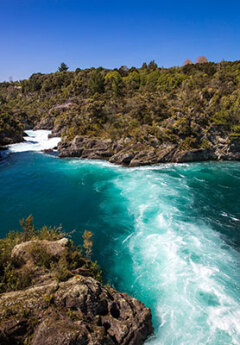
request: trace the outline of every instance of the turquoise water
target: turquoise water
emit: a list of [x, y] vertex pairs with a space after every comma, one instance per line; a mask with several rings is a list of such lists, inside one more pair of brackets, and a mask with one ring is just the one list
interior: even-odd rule
[[34, 152], [13, 153], [6, 159], [0, 162], [0, 210], [1, 220], [0, 235], [4, 236], [9, 230], [19, 228], [18, 220], [32, 213], [38, 226], [62, 224], [66, 231], [76, 230], [72, 238], [80, 243], [82, 230], [87, 229], [93, 231], [95, 240], [94, 249], [95, 257], [103, 267], [105, 279], [118, 289], [138, 298], [152, 309], [155, 331], [155, 335], [145, 343], [149, 345], [227, 345], [240, 343], [240, 264], [240, 163], [214, 163], [174, 164], [128, 169], [114, 166], [107, 163], [69, 159], [62, 160], [56, 157]]

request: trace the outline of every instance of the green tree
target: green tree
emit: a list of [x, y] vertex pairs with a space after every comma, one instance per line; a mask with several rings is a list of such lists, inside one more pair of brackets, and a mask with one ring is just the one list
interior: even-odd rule
[[127, 85], [129, 89], [138, 89], [140, 86], [140, 76], [138, 72], [136, 71], [134, 71], [130, 73], [126, 79]]
[[110, 72], [106, 75], [105, 80], [105, 82], [106, 88], [110, 88], [111, 89], [114, 96], [115, 97], [117, 97], [121, 95], [122, 94], [123, 82], [120, 73], [116, 70], [112, 71], [114, 72]]
[[142, 65], [141, 69], [145, 69], [146, 71], [147, 67], [147, 63], [145, 61]]
[[112, 82], [112, 89], [114, 97], [117, 97], [122, 95], [122, 89], [123, 85], [122, 80], [121, 78], [116, 78], [118, 79], [114, 79]]
[[153, 70], [157, 69], [158, 65], [156, 64], [154, 60], [153, 60], [149, 62], [148, 67], [149, 70]]
[[129, 68], [128, 70], [128, 67], [125, 65], [124, 65], [119, 68], [119, 72], [123, 78], [124, 75], [125, 76], [127, 76]]
[[67, 71], [69, 68], [63, 61], [59, 67], [58, 68], [59, 73], [60, 72]]
[[91, 74], [90, 79], [89, 77], [88, 87], [90, 94], [94, 94], [98, 92], [99, 93], [103, 93], [104, 91], [104, 79], [101, 72], [98, 70], [94, 70]]

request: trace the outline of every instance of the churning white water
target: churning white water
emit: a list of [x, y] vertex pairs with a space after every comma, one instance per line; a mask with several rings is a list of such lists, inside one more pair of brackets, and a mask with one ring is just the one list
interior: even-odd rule
[[51, 138], [48, 137], [51, 132], [50, 130], [27, 130], [24, 132], [28, 135], [24, 137], [24, 142], [13, 144], [8, 147], [11, 152], [15, 152], [36, 151], [40, 151], [49, 149], [53, 149], [57, 146], [61, 139], [61, 138], [57, 137]]
[[[207, 196], [210, 189], [205, 178], [202, 165], [186, 165], [181, 166], [155, 169], [150, 170], [142, 168], [125, 174], [124, 179], [117, 178], [117, 185], [122, 190], [122, 194], [128, 201], [128, 209], [134, 220], [134, 228], [132, 234], [123, 241], [124, 248], [128, 249], [133, 262], [133, 270], [135, 279], [132, 283], [131, 290], [137, 292], [141, 299], [151, 306], [155, 316], [155, 335], [145, 343], [149, 345], [240, 345], [240, 299], [238, 282], [239, 273], [239, 253], [232, 247], [227, 245], [219, 232], [215, 231], [210, 223], [216, 204], [207, 204]], [[205, 217], [200, 214], [196, 205], [197, 201], [196, 197], [206, 202], [205, 208], [210, 208]], [[197, 191], [189, 187], [189, 174], [192, 170], [192, 180], [196, 175], [201, 184], [197, 183]], [[126, 269], [126, 274], [122, 273], [125, 286], [129, 280], [130, 273]], [[213, 170], [213, 175], [208, 178], [217, 178], [217, 171]], [[121, 266], [129, 267], [122, 257]], [[221, 227], [225, 225], [219, 222]]]

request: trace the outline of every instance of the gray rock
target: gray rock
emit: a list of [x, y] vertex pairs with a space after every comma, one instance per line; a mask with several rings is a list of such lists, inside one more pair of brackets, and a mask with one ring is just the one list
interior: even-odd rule
[[199, 149], [194, 150], [181, 152], [176, 152], [174, 156], [174, 161], [178, 162], [176, 163], [189, 162], [202, 161], [211, 160], [215, 160], [216, 158], [216, 156], [212, 150], [206, 149]]
[[68, 142], [66, 138], [58, 145], [59, 157], [78, 157], [92, 159], [103, 159], [115, 164], [132, 167], [169, 162], [189, 162], [213, 160], [240, 160], [240, 138], [230, 140], [221, 127], [214, 126], [205, 133], [203, 137], [198, 138], [199, 142], [204, 141], [208, 144], [207, 148], [190, 149], [184, 151], [179, 148], [182, 140], [175, 144], [167, 142], [161, 144], [157, 138], [152, 137], [150, 141], [150, 146], [143, 143], [131, 143], [131, 138], [122, 138], [113, 142], [111, 139], [92, 138], [76, 136], [72, 141]]
[[35, 277], [30, 286], [22, 290], [7, 292], [0, 294], [0, 345], [19, 344], [25, 344], [28, 338], [28, 344], [35, 345], [77, 345], [81, 344], [96, 345], [104, 344], [108, 345], [142, 345], [153, 330], [151, 313], [150, 309], [145, 307], [140, 301], [125, 294], [104, 286], [88, 274], [80, 275], [79, 273], [84, 270], [80, 267], [75, 270], [75, 275], [63, 282], [59, 282], [54, 272], [49, 269], [37, 266], [34, 262], [32, 248], [37, 244], [43, 248], [53, 261], [66, 255], [70, 244], [66, 238], [56, 241], [28, 241], [15, 246], [12, 252], [12, 256], [17, 261], [20, 270], [29, 269], [28, 273]]

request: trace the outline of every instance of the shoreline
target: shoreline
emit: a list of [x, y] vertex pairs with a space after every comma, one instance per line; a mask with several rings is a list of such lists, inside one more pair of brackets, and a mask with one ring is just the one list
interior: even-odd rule
[[[113, 162], [109, 160], [99, 157], [84, 157], [72, 155], [67, 156], [67, 155], [62, 156], [57, 148], [52, 149], [34, 150], [23, 151], [17, 152], [9, 151], [8, 147], [0, 147], [0, 160], [3, 160], [7, 158], [8, 154], [27, 152], [37, 152], [51, 155], [52, 156], [55, 152], [54, 156], [61, 159], [78, 159], [83, 161], [87, 161], [103, 163], [107, 163], [111, 166], [133, 169], [134, 168], [148, 168], [156, 167], [161, 164], [162, 165], [168, 165], [175, 164], [179, 165], [187, 163], [191, 164], [192, 163], [204, 163], [211, 162], [240, 162], [240, 152], [237, 157], [233, 157], [209, 158], [204, 159], [182, 160], [173, 160], [153, 162], [144, 162], [137, 164], [131, 165], [117, 162]], [[183, 154], [191, 154], [193, 151], [187, 151]], [[5, 152], [5, 155], [1, 154]], [[195, 151], [200, 151], [199, 149]]]
[[63, 137], [57, 147], [60, 158], [73, 157], [92, 159], [98, 159], [111, 162], [118, 165], [130, 167], [145, 166], [162, 163], [181, 163], [207, 161], [218, 161], [222, 160], [231, 161], [236, 161], [240, 160], [240, 138], [236, 138], [220, 137], [215, 134], [212, 137], [208, 147], [184, 148], [177, 144], [169, 142], [165, 142], [161, 143], [157, 141], [152, 144], [151, 146], [144, 143], [133, 143], [130, 138], [122, 138], [117, 140], [97, 138], [82, 136], [75, 136], [73, 140], [70, 141], [67, 137]]
[[[197, 148], [185, 150], [181, 150], [176, 144], [166, 143], [152, 147], [138, 143], [138, 145], [132, 144], [129, 138], [116, 140], [87, 137], [85, 136], [77, 136], [70, 142], [66, 137], [61, 138], [52, 130], [39, 129], [26, 131], [22, 141], [13, 144], [0, 147], [0, 159], [7, 157], [1, 152], [12, 152], [37, 151], [47, 153], [57, 151], [59, 158], [78, 158], [92, 160], [97, 160], [110, 163], [119, 166], [132, 168], [136, 167], [153, 166], [164, 163], [183, 163], [206, 162], [211, 161], [215, 162], [220, 161], [240, 161], [240, 139], [225, 140], [221, 140], [221, 144], [216, 144], [209, 148]], [[29, 141], [25, 139], [29, 137]]]

